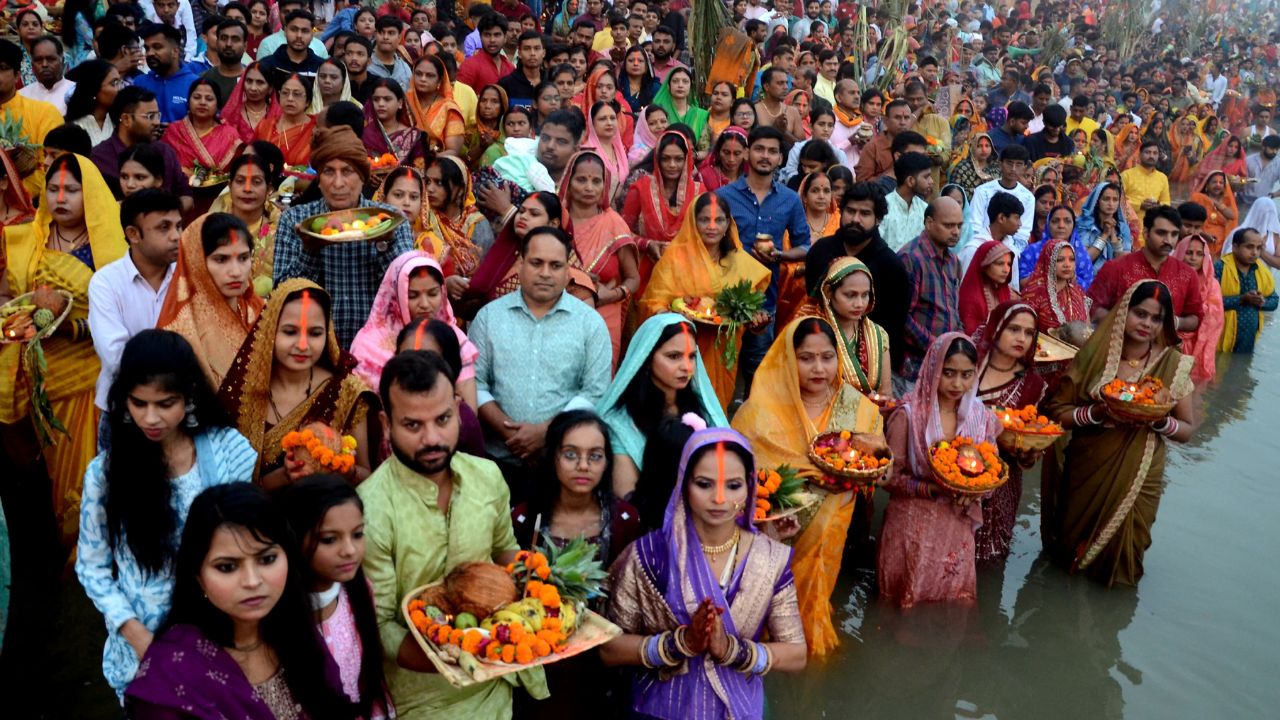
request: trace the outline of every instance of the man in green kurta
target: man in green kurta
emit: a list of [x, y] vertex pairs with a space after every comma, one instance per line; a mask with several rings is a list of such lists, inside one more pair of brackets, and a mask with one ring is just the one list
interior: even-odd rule
[[490, 461], [456, 452], [460, 427], [457, 397], [450, 369], [437, 354], [412, 350], [393, 357], [383, 370], [381, 387], [384, 415], [394, 456], [385, 461], [358, 489], [365, 506], [366, 540], [365, 573], [372, 584], [389, 688], [397, 713], [402, 720], [433, 720], [444, 717], [478, 720], [501, 720], [512, 717], [512, 685], [522, 681], [533, 697], [546, 697], [545, 679], [540, 668], [456, 690], [437, 673], [408, 630], [399, 607], [405, 595], [418, 587], [443, 580], [448, 571], [461, 563], [479, 561], [512, 562], [518, 547], [511, 525], [508, 488], [497, 466]]

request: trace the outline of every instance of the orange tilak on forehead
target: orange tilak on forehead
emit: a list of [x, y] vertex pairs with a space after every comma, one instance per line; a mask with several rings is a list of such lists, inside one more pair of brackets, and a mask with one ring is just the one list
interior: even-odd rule
[[308, 326], [307, 317], [311, 300], [310, 294], [308, 290], [304, 290], [302, 294], [302, 302], [300, 316], [300, 321], [301, 331], [299, 343], [299, 348], [303, 350], [307, 349]]
[[423, 336], [427, 322], [422, 322], [417, 327], [414, 334], [414, 339], [413, 350], [421, 350]]
[[716, 498], [716, 504], [723, 504], [725, 501], [725, 444], [722, 442], [716, 444], [717, 475]]
[[244, 190], [246, 193], [251, 191], [251, 187], [252, 173], [246, 171], [244, 185]]
[[65, 188], [67, 172], [65, 162], [60, 168], [59, 177], [59, 189], [57, 197], [57, 202], [63, 202], [65, 195]]
[[680, 326], [681, 332], [684, 339], [686, 357], [693, 355], [693, 343], [689, 327], [686, 323], [681, 323]]

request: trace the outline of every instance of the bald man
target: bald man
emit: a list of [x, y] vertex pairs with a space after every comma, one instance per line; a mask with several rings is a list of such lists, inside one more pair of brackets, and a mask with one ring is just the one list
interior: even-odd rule
[[909, 308], [904, 330], [905, 357], [900, 373], [894, 373], [894, 394], [900, 397], [910, 390], [917, 378], [921, 361], [933, 340], [945, 333], [962, 329], [958, 306], [958, 291], [961, 278], [961, 263], [952, 250], [959, 242], [964, 219], [962, 207], [950, 197], [939, 196], [926, 207], [924, 232], [898, 251], [908, 275], [911, 290]]
[[860, 93], [859, 87], [854, 80], [846, 78], [835, 83], [835, 105], [836, 123], [830, 142], [836, 148], [844, 153], [851, 171], [856, 167], [861, 145], [854, 142], [854, 134], [863, 121], [859, 107]]

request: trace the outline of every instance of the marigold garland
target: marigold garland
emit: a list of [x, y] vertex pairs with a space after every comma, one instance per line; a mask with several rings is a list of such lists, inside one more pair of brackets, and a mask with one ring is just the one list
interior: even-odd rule
[[[341, 474], [345, 474], [351, 471], [355, 464], [356, 439], [350, 435], [342, 436], [337, 450], [331, 448], [329, 444], [315, 434], [311, 426], [302, 429], [289, 432], [282, 438], [281, 447], [286, 451], [305, 451], [319, 468]], [[305, 462], [308, 458], [300, 457], [299, 459]]]
[[[1005, 467], [998, 454], [996, 447], [988, 442], [974, 443], [971, 438], [957, 436], [953, 441], [940, 441], [930, 449], [931, 465], [937, 480], [946, 487], [964, 492], [986, 492], [1000, 486], [1005, 480]], [[981, 472], [976, 474], [964, 471], [958, 463], [960, 452], [967, 447], [971, 447], [977, 450], [981, 458], [983, 466]]]

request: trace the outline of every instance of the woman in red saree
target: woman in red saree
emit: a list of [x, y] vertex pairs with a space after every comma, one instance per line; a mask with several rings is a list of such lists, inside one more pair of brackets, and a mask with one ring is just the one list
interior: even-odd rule
[[221, 121], [217, 116], [217, 109], [221, 99], [218, 87], [209, 80], [202, 78], [192, 83], [188, 97], [188, 114], [180, 121], [170, 124], [161, 139], [177, 152], [180, 166], [185, 175], [191, 176], [198, 165], [210, 174], [225, 174], [231, 162], [237, 154], [243, 142], [235, 128]]
[[708, 191], [714, 191], [734, 181], [743, 174], [744, 170], [747, 144], [747, 131], [735, 125], [727, 128], [721, 132], [711, 150], [699, 167], [699, 173]]
[[275, 94], [257, 62], [247, 66], [223, 108], [221, 114], [223, 121], [235, 130], [243, 142], [247, 143], [255, 140], [255, 130], [260, 123], [267, 120], [273, 121], [280, 116], [281, 110]]
[[453, 98], [452, 84], [442, 60], [434, 55], [422, 55], [413, 65], [412, 87], [406, 92], [406, 98], [414, 126], [425, 131], [430, 152], [445, 155], [454, 155], [461, 151], [465, 139], [466, 127], [463, 113]]
[[636, 232], [638, 249], [644, 254], [641, 260], [642, 283], [638, 292], [642, 295], [650, 272], [680, 228], [693, 199], [706, 190], [696, 177], [694, 169], [694, 153], [689, 140], [680, 132], [668, 131], [662, 134], [652, 155], [652, 163], [631, 186], [626, 195], [622, 211], [623, 220]]
[[1039, 331], [1045, 332], [1072, 322], [1088, 322], [1091, 301], [1080, 286], [1077, 279], [1075, 250], [1069, 240], [1048, 241], [1042, 248], [1033, 272], [1022, 284], [1022, 300], [1036, 311]]
[[630, 228], [620, 215], [609, 206], [607, 189], [610, 181], [604, 160], [595, 151], [583, 150], [574, 155], [567, 164], [559, 189], [559, 195], [566, 214], [564, 225], [574, 242], [581, 269], [589, 273], [597, 283], [597, 309], [609, 328], [613, 352], [613, 364], [615, 369], [621, 354], [622, 332], [629, 300], [638, 292], [640, 277], [636, 244]]
[[617, 82], [607, 67], [598, 67], [588, 77], [582, 91], [572, 98], [571, 104], [581, 110], [585, 118], [591, 118], [591, 108], [600, 100], [614, 100], [619, 108], [618, 125], [618, 133], [626, 147], [630, 147], [634, 138], [635, 126], [635, 118], [625, 98], [617, 89]]
[[1219, 171], [1225, 173], [1232, 190], [1237, 191], [1242, 187], [1249, 174], [1244, 151], [1239, 138], [1230, 135], [1207, 153], [1197, 168], [1196, 178], [1192, 187], [1200, 188], [1211, 173]]
[[491, 226], [476, 206], [470, 171], [459, 156], [445, 155], [436, 158], [424, 173], [426, 192], [425, 228], [444, 273], [450, 300], [459, 300], [467, 286], [467, 280], [478, 267], [485, 248], [491, 247], [494, 239]]
[[311, 140], [315, 127], [315, 118], [307, 114], [307, 109], [310, 104], [312, 89], [310, 83], [295, 74], [288, 77], [279, 88], [280, 115], [275, 118], [268, 117], [259, 123], [255, 131], [255, 138], [267, 141], [277, 146], [282, 152], [286, 166], [298, 166], [305, 167], [310, 164]]
[[1010, 285], [1014, 264], [1014, 252], [1000, 241], [989, 240], [978, 247], [962, 279], [959, 289], [959, 309], [965, 333], [975, 335], [987, 319], [990, 312], [996, 305], [1010, 300], [1013, 295]]

